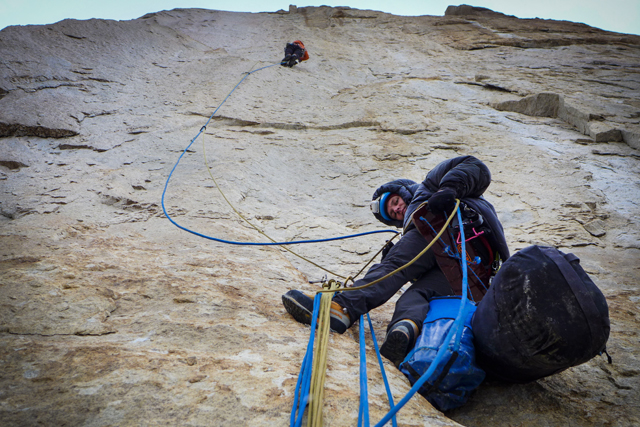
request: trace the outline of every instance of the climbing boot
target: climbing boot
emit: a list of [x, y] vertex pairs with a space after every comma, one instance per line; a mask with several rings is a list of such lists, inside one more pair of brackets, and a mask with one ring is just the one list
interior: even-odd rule
[[280, 64], [282, 66], [290, 66], [288, 65], [291, 58], [291, 55], [286, 55], [282, 60]]
[[[297, 290], [291, 290], [282, 296], [282, 300], [287, 312], [293, 316], [296, 321], [305, 324], [311, 324], [313, 309], [313, 298]], [[339, 304], [332, 302], [330, 309], [330, 329], [335, 332], [342, 334], [351, 326], [350, 318]]]
[[408, 319], [404, 319], [395, 323], [387, 333], [384, 344], [380, 348], [380, 354], [391, 361], [398, 368], [414, 345], [418, 334], [418, 327], [414, 322]]
[[299, 60], [296, 54], [292, 54], [294, 55], [291, 55], [288, 61], [288, 67], [290, 67], [290, 68], [299, 63]]

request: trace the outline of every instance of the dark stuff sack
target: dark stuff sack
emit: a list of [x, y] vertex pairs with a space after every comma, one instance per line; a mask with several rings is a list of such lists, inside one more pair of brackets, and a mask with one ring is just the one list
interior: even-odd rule
[[480, 303], [472, 321], [478, 365], [491, 377], [505, 381], [523, 383], [545, 377], [583, 363], [604, 351], [610, 330], [607, 301], [604, 296], [580, 265], [577, 257], [572, 254], [565, 254], [552, 247], [530, 246], [518, 252], [503, 263], [486, 295]]

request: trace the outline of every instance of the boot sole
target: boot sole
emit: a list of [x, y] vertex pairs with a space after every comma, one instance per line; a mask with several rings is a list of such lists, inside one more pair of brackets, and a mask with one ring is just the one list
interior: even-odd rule
[[392, 362], [398, 368], [406, 356], [409, 344], [409, 338], [403, 333], [399, 331], [395, 331], [390, 334], [389, 335], [383, 344], [380, 349], [380, 354]]
[[306, 308], [297, 301], [288, 297], [284, 294], [282, 297], [283, 304], [288, 313], [292, 315], [296, 321], [300, 323], [307, 324], [311, 324], [312, 317], [312, 313]]
[[[312, 312], [297, 300], [285, 294], [282, 297], [283, 304], [288, 313], [297, 321], [300, 323], [310, 325], [312, 320]], [[330, 330], [337, 333], [342, 334], [348, 329], [348, 325], [347, 325], [332, 314], [330, 317]]]

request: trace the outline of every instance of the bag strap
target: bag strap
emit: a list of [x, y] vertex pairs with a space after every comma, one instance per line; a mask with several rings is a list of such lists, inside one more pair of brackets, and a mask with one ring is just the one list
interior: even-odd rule
[[597, 321], [601, 316], [591, 296], [587, 291], [585, 287], [581, 285], [583, 282], [578, 275], [570, 263], [580, 259], [572, 253], [562, 256], [561, 253], [554, 248], [548, 247], [539, 247], [541, 251], [553, 261], [562, 273], [576, 298], [585, 316], [588, 323], [591, 335], [592, 341], [606, 342], [606, 336], [601, 322]]

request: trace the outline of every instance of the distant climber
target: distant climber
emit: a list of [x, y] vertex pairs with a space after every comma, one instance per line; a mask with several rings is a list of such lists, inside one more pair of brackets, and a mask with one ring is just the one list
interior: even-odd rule
[[291, 43], [287, 43], [284, 50], [285, 56], [281, 61], [280, 65], [288, 67], [292, 67], [302, 61], [305, 61], [309, 59], [309, 54], [304, 45], [302, 41], [296, 40]]
[[[485, 236], [490, 237], [483, 243], [491, 248], [492, 258], [489, 265], [496, 259], [507, 260], [509, 253], [502, 226], [493, 207], [482, 195], [491, 183], [491, 173], [483, 162], [472, 156], [462, 156], [442, 162], [429, 172], [421, 185], [405, 178], [382, 185], [373, 194], [372, 209], [376, 218], [385, 224], [405, 229], [402, 238], [383, 254], [382, 261], [370, 268], [364, 277], [354, 282], [353, 287], [365, 285], [392, 272], [415, 258], [429, 243], [412, 222], [412, 214], [427, 200], [430, 212], [449, 215], [455, 207], [455, 199], [460, 199], [466, 210], [482, 217]], [[429, 301], [436, 296], [454, 295], [457, 291], [444, 272], [442, 263], [432, 247], [417, 261], [409, 267], [380, 282], [362, 290], [346, 291], [336, 294], [332, 300], [330, 327], [334, 331], [342, 334], [362, 315], [385, 303], [408, 281], [413, 283], [397, 301], [393, 317], [388, 327], [385, 341], [381, 348], [381, 354], [398, 366], [413, 347], [429, 309]], [[297, 290], [291, 290], [282, 297], [285, 308], [298, 322], [310, 324], [313, 307], [313, 298]]]

